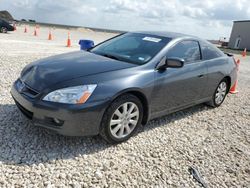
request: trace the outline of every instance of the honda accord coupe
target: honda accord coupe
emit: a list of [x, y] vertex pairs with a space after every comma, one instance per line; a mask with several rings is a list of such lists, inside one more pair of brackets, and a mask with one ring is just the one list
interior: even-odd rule
[[217, 107], [221, 105], [230, 89], [236, 80], [237, 68], [233, 57], [225, 54], [207, 41], [195, 37], [182, 34], [166, 32], [128, 32], [120, 35], [103, 42], [85, 51], [80, 51], [63, 54], [36, 61], [26, 66], [21, 73], [20, 77], [13, 84], [11, 92], [17, 106], [23, 114], [33, 121], [35, 125], [44, 127], [63, 135], [73, 136], [100, 135], [110, 143], [118, 143], [126, 140], [134, 134], [140, 125], [145, 125], [149, 120], [202, 103]]
[[14, 31], [14, 29], [13, 24], [12, 24], [5, 20], [4, 19], [0, 19], [0, 33], [7, 33], [9, 31]]

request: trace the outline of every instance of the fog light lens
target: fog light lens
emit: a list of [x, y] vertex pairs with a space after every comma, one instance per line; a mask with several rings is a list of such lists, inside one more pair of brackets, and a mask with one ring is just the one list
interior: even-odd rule
[[63, 120], [60, 120], [56, 118], [53, 118], [53, 120], [56, 124], [61, 126], [64, 122]]
[[55, 123], [59, 124], [60, 122], [61, 121], [56, 118], [54, 118]]

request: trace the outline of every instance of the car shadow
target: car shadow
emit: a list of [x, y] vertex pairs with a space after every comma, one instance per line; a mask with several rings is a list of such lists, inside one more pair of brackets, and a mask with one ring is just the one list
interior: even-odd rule
[[[0, 163], [20, 165], [29, 165], [49, 162], [53, 160], [62, 159], [68, 159], [101, 151], [112, 146], [104, 141], [101, 137], [97, 136], [91, 137], [68, 137], [59, 135], [45, 129], [34, 126], [29, 120], [24, 117], [14, 104], [0, 105]], [[154, 128], [165, 125], [170, 122], [187, 117], [199, 111], [210, 109], [203, 105], [199, 105], [194, 107], [159, 118], [151, 121], [145, 126], [141, 128], [138, 132], [149, 131]]]

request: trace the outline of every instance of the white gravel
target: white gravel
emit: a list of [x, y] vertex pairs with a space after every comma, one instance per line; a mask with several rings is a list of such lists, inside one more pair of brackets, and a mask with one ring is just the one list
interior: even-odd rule
[[117, 145], [108, 145], [99, 137], [70, 138], [57, 135], [43, 129], [35, 127], [22, 115], [14, 104], [9, 92], [11, 85], [25, 65], [37, 59], [64, 52], [78, 50], [77, 39], [82, 38], [92, 38], [99, 42], [113, 35], [104, 33], [97, 33], [90, 31], [71, 31], [74, 47], [66, 49], [67, 30], [54, 30], [56, 40], [47, 42], [47, 29], [42, 27], [39, 37], [34, 37], [31, 33], [23, 34], [23, 28], [18, 27], [18, 31], [10, 34], [0, 34], [0, 187], [126, 187], [197, 187], [201, 185], [195, 181], [188, 171], [189, 167], [193, 166], [198, 169], [208, 187], [250, 187], [250, 57], [246, 58], [242, 61], [238, 88], [240, 92], [236, 95], [229, 95], [224, 103], [220, 108], [214, 109], [201, 105], [154, 120], [147, 125], [135, 136], [125, 143]]

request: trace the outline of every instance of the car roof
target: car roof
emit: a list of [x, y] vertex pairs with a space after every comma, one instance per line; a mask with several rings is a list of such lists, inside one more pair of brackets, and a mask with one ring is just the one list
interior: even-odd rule
[[145, 34], [154, 35], [164, 37], [175, 39], [176, 38], [182, 38], [187, 37], [196, 39], [200, 39], [198, 38], [197, 37], [185, 34], [173, 32], [161, 31], [138, 31], [133, 33], [138, 33]]

